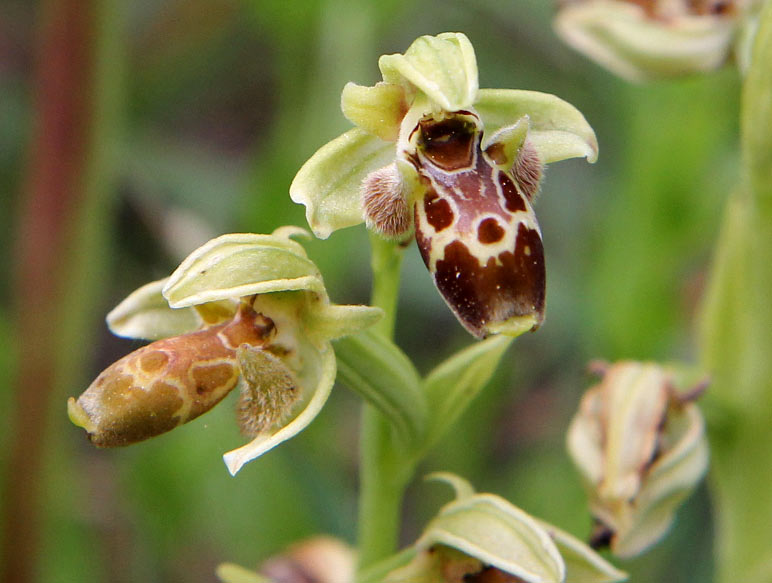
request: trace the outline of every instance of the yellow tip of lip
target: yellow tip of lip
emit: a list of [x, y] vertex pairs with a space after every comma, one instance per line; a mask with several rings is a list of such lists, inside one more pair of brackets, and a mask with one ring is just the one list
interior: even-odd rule
[[492, 323], [488, 325], [488, 332], [494, 334], [499, 334], [516, 337], [524, 333], [535, 329], [539, 327], [540, 323], [536, 316], [532, 315], [512, 317], [504, 322]]
[[68, 415], [72, 423], [77, 426], [81, 427], [89, 433], [93, 433], [96, 428], [85, 410], [77, 402], [73, 397], [69, 397], [67, 405]]

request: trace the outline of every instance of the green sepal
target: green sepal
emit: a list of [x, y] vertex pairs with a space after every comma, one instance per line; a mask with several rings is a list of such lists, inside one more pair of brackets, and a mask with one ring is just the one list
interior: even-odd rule
[[527, 583], [563, 583], [565, 575], [565, 566], [556, 546], [545, 530], [530, 516], [503, 499], [493, 494], [476, 494], [452, 502], [443, 507], [438, 514], [430, 523], [416, 545], [420, 549], [426, 550], [437, 545], [445, 545], [481, 561], [485, 565], [492, 566], [518, 577]]
[[383, 312], [380, 308], [361, 305], [342, 305], [332, 304], [315, 297], [315, 305], [310, 308], [305, 316], [306, 332], [313, 339], [334, 340], [351, 334], [355, 334], [373, 325], [383, 317]]
[[429, 408], [433, 413], [430, 420], [432, 424], [427, 435], [426, 447], [433, 446], [455, 422], [490, 379], [504, 353], [513, 340], [511, 336], [497, 335], [471, 345], [457, 353], [436, 367], [424, 380], [424, 388]]
[[190, 254], [172, 274], [162, 291], [171, 307], [185, 307], [208, 302], [278, 291], [303, 290], [324, 293], [324, 287], [319, 271], [300, 245], [280, 231], [271, 235], [251, 234], [226, 234], [211, 240]]
[[194, 330], [202, 323], [194, 309], [173, 309], [161, 293], [169, 278], [148, 283], [134, 291], [109, 312], [106, 318], [109, 329], [117, 336], [150, 340], [156, 340], [186, 333]]
[[556, 545], [565, 565], [566, 573], [565, 582], [570, 583], [619, 583], [625, 581], [629, 578], [628, 574], [618, 569], [603, 558], [586, 544], [572, 535], [546, 522], [536, 519], [537, 523], [546, 531]]
[[579, 110], [567, 102], [551, 94], [533, 91], [502, 89], [480, 89], [474, 106], [483, 121], [486, 133], [492, 133], [527, 115], [529, 120], [530, 128], [528, 135], [529, 142], [537, 151], [543, 163], [547, 164], [574, 157], [585, 157], [591, 163], [597, 161], [598, 151], [597, 139], [593, 130]]
[[379, 83], [372, 87], [362, 86], [350, 82], [345, 85], [341, 95], [341, 108], [345, 117], [355, 125], [377, 136], [383, 140], [393, 142], [397, 139], [403, 117], [408, 108], [404, 88], [399, 85], [384, 83]]
[[335, 230], [363, 223], [360, 187], [363, 179], [371, 172], [391, 163], [395, 157], [395, 146], [360, 128], [354, 128], [323, 146], [301, 167], [290, 187], [290, 197], [296, 203], [305, 205], [307, 222], [317, 237], [325, 239]]
[[424, 436], [427, 420], [427, 405], [422, 389], [419, 375], [409, 358], [392, 342], [379, 333], [372, 331], [365, 331], [356, 335], [346, 337], [333, 342], [338, 363], [338, 379], [349, 388], [359, 394], [378, 409], [393, 425], [398, 435], [409, 445], [418, 446]]
[[680, 15], [667, 22], [648, 16], [642, 8], [633, 3], [607, 0], [594, 0], [586, 2], [567, 4], [561, 8], [555, 20], [555, 30], [567, 44], [623, 78], [634, 81], [641, 81], [678, 76], [715, 69], [725, 62], [737, 27], [736, 17], [696, 16]]
[[470, 107], [474, 103], [478, 89], [478, 72], [474, 50], [467, 37], [461, 33], [445, 33], [435, 36], [423, 36], [414, 41], [404, 54], [383, 55], [378, 61], [385, 83], [400, 84], [414, 87], [426, 95], [441, 108], [447, 111], [454, 111]]

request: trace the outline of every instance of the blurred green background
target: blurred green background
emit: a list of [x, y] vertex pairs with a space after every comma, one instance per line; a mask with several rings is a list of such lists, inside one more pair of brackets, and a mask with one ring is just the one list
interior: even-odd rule
[[[591, 527], [584, 495], [563, 446], [566, 426], [589, 380], [584, 371], [589, 359], [694, 360], [694, 322], [724, 201], [736, 178], [739, 80], [731, 69], [699, 78], [636, 87], [616, 79], [561, 44], [550, 27], [554, 6], [544, 0], [348, 0], [150, 0], [93, 2], [4, 0], [0, 8], [0, 301], [0, 408], [7, 416], [0, 425], [4, 558], [31, 550], [35, 582], [212, 582], [216, 564], [228, 560], [252, 567], [297, 539], [326, 532], [353, 542], [356, 526], [358, 399], [341, 386], [308, 431], [230, 478], [220, 456], [240, 443], [231, 400], [205, 416], [166, 435], [123, 450], [95, 450], [66, 418], [65, 398], [78, 395], [102, 368], [140, 344], [110, 336], [102, 320], [107, 311], [137, 286], [168, 274], [189, 251], [215, 234], [238, 231], [267, 232], [282, 224], [305, 225], [303, 211], [286, 194], [295, 171], [318, 147], [350, 126], [339, 110], [340, 90], [349, 79], [368, 86], [378, 80], [377, 55], [404, 51], [417, 35], [462, 30], [476, 47], [481, 87], [523, 88], [555, 93], [578, 107], [597, 131], [601, 156], [594, 167], [576, 159], [549, 167], [537, 209], [544, 236], [548, 269], [548, 318], [540, 332], [518, 339], [492, 383], [420, 471], [449, 470], [584, 538]], [[40, 88], [39, 75], [58, 56], [45, 31], [63, 22], [67, 4], [87, 49], [75, 57], [93, 64], [93, 77], [80, 96], [88, 145], [72, 157], [78, 202], [56, 211], [57, 183], [48, 202], [34, 199], [36, 177], [51, 153], [39, 128], [46, 108], [56, 117], [61, 94]], [[437, 295], [414, 247], [406, 253], [396, 339], [424, 370], [471, 341]], [[712, 579], [712, 518], [704, 485], [680, 511], [675, 528], [660, 545], [639, 559], [619, 564], [634, 581], [703, 582]], [[366, 302], [369, 294], [368, 237], [361, 226], [306, 245], [336, 302]], [[403, 542], [409, 544], [449, 492], [419, 481], [410, 488], [405, 507]], [[50, 295], [38, 306], [19, 283], [26, 268], [34, 269], [35, 248], [51, 259]], [[50, 366], [51, 389], [26, 382], [24, 359], [36, 370]], [[66, 233], [57, 239], [34, 220], [48, 214]], [[35, 513], [26, 518], [14, 501], [32, 491]], [[21, 525], [34, 531], [31, 540], [18, 533]], [[52, 66], [66, 83], [70, 70]]]

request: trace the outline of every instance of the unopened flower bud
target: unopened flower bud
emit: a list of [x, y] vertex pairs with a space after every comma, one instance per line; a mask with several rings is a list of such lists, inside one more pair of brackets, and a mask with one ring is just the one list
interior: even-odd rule
[[641, 553], [663, 536], [673, 520], [675, 510], [702, 477], [707, 467], [708, 451], [703, 419], [693, 400], [701, 391], [696, 389], [681, 396], [674, 388], [671, 373], [655, 364], [626, 361], [598, 367], [603, 376], [602, 381], [586, 393], [568, 431], [567, 443], [570, 454], [582, 474], [589, 495], [591, 511], [599, 526], [593, 536], [595, 546], [609, 545], [616, 556], [629, 557]]

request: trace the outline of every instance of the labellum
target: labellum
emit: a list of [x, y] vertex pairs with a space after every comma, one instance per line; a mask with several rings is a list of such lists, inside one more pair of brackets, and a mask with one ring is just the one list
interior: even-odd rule
[[254, 311], [249, 303], [243, 302], [232, 320], [182, 335], [156, 341], [127, 355], [104, 370], [77, 400], [71, 398], [68, 403], [68, 411], [73, 422], [85, 428], [92, 443], [100, 447], [124, 446], [158, 435], [195, 418], [209, 410], [227, 395], [238, 383], [241, 376], [239, 352], [247, 347], [257, 351], [266, 345], [275, 332], [273, 321]]
[[[542, 171], [541, 160], [527, 142], [527, 118], [496, 132], [488, 145], [483, 143], [483, 128], [479, 117], [472, 110], [427, 114], [419, 120], [408, 139], [408, 146], [402, 154], [418, 175], [414, 209], [415, 237], [423, 259], [444, 299], [462, 324], [475, 336], [482, 338], [497, 330], [496, 325], [523, 318], [529, 319], [529, 328], [537, 328], [543, 320], [545, 296], [545, 267], [541, 233], [531, 204], [538, 190]], [[381, 170], [365, 179], [363, 191], [365, 214], [369, 224], [386, 236], [396, 237], [400, 230], [396, 225], [410, 225], [409, 221], [390, 219], [382, 209], [407, 208], [402, 182], [394, 177], [399, 171], [394, 163], [391, 174]]]

